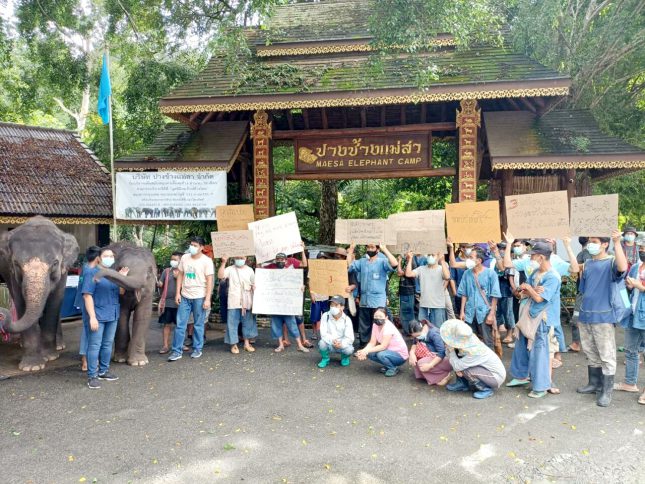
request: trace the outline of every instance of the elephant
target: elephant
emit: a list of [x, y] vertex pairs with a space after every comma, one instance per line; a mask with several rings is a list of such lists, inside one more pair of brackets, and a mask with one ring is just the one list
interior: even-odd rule
[[161, 216], [161, 210], [159, 208], [155, 208], [153, 213], [153, 217], [156, 218], [160, 218]]
[[144, 218], [152, 218], [153, 216], [154, 210], [150, 208], [142, 208], [142, 211]]
[[174, 210], [175, 216], [175, 218], [181, 218], [182, 214], [182, 209], [178, 208]]
[[[157, 276], [157, 269], [154, 257], [149, 250], [126, 243], [114, 243], [108, 246], [115, 254], [115, 260], [114, 269], [100, 269], [95, 276], [96, 280], [104, 277], [127, 290], [120, 297], [120, 313], [118, 325], [115, 337], [114, 361], [121, 363], [127, 363], [133, 366], [142, 366], [147, 364], [148, 360], [145, 354], [145, 344], [152, 313], [152, 305], [155, 292]], [[117, 271], [124, 267], [130, 268], [127, 277]], [[132, 331], [130, 331], [130, 318], [133, 313]]]
[[198, 210], [198, 213], [200, 217], [204, 218], [208, 217], [209, 211], [209, 209], [203, 208]]
[[60, 319], [60, 313], [66, 285], [67, 272], [77, 259], [79, 251], [79, 246], [74, 236], [64, 233], [50, 220], [40, 215], [29, 219], [23, 224], [10, 232], [4, 233], [0, 239], [0, 276], [7, 284], [18, 319], [0, 321], [0, 329], [12, 333], [20, 333], [24, 352], [18, 368], [25, 371], [35, 371], [43, 369], [46, 362], [59, 358], [58, 351], [64, 349]]

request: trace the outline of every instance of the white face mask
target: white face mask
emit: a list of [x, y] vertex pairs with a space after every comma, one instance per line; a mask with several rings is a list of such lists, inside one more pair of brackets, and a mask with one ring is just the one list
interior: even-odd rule
[[115, 261], [114, 257], [102, 257], [101, 260], [102, 265], [107, 268], [108, 268], [112, 267]]
[[594, 256], [597, 255], [601, 252], [601, 244], [589, 242], [586, 247], [586, 248], [590, 255]]
[[199, 252], [199, 248], [191, 245], [191, 246], [188, 247], [188, 251], [191, 255], [195, 255]]
[[531, 260], [530, 263], [530, 268], [534, 271], [539, 269], [540, 265], [540, 263], [536, 260]]
[[427, 260], [428, 265], [434, 265], [436, 263], [436, 259], [435, 256], [429, 256], [428, 255]]
[[341, 312], [341, 308], [337, 307], [331, 307], [330, 310], [331, 315], [334, 317], [338, 316]]
[[177, 268], [179, 264], [179, 261], [173, 260], [171, 260], [170, 263], [171, 268]]
[[625, 241], [630, 243], [635, 241], [636, 236], [635, 235], [630, 233], [625, 235], [624, 238]]
[[476, 266], [476, 262], [475, 261], [471, 259], [467, 259], [465, 262], [467, 270], [468, 269], [472, 269]]

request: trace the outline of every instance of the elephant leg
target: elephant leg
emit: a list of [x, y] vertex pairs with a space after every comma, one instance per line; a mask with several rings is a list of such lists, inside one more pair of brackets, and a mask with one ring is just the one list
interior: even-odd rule
[[41, 352], [47, 361], [56, 360], [59, 356], [59, 348], [64, 350], [64, 345], [62, 339], [62, 330], [60, 320], [60, 315], [65, 289], [65, 280], [59, 282], [49, 295], [40, 321], [41, 331]]
[[145, 353], [145, 344], [152, 313], [152, 296], [148, 295], [143, 297], [136, 306], [134, 312], [132, 328], [132, 337], [130, 341], [128, 355], [128, 364], [135, 366], [142, 366], [148, 364], [148, 359]]
[[41, 339], [40, 334], [40, 328], [38, 325], [34, 325], [21, 333], [21, 337], [24, 353], [19, 365], [19, 369], [23, 371], [38, 371], [44, 369], [46, 360], [41, 353], [40, 348]]
[[125, 363], [127, 360], [128, 347], [130, 340], [130, 333], [129, 324], [131, 309], [130, 305], [126, 303], [122, 303], [120, 309], [120, 314], [115, 339], [115, 345], [113, 361], [120, 363]]

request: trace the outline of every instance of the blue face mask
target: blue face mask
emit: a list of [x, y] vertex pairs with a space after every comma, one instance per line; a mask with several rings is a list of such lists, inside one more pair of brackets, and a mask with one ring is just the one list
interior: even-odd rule
[[540, 266], [540, 263], [536, 260], [531, 260], [529, 265], [533, 271], [538, 270]]
[[631, 243], [635, 241], [636, 237], [634, 234], [627, 234], [624, 236], [624, 240], [627, 242]]
[[235, 262], [235, 266], [239, 267], [243, 267], [245, 264], [245, 260], [243, 259], [235, 259], [234, 264]]
[[427, 260], [428, 265], [434, 265], [436, 263], [436, 259], [435, 256], [429, 256], [428, 255]]
[[519, 256], [523, 254], [523, 248], [520, 246], [517, 246], [513, 247], [513, 253], [517, 256]]
[[102, 257], [101, 259], [101, 263], [104, 267], [109, 268], [113, 266], [115, 261], [116, 260], [112, 257]]
[[589, 242], [586, 247], [586, 248], [590, 255], [594, 256], [599, 254], [601, 251], [601, 244]]
[[192, 255], [196, 255], [199, 251], [198, 247], [190, 245], [188, 248], [188, 252]]

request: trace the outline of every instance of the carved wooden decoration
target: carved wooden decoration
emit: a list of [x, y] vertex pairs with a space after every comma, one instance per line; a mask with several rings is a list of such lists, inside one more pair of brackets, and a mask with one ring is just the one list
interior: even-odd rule
[[460, 110], [457, 111], [456, 122], [459, 134], [459, 168], [458, 172], [459, 194], [459, 202], [470, 201], [476, 201], [477, 175], [478, 130], [481, 125], [481, 113], [476, 99], [465, 99], [460, 102]]
[[271, 181], [270, 172], [270, 155], [272, 132], [272, 127], [270, 122], [268, 122], [268, 115], [265, 111], [261, 110], [254, 113], [254, 122], [251, 127], [250, 131], [253, 144], [254, 182], [254, 207], [255, 221], [270, 217], [270, 185]]

